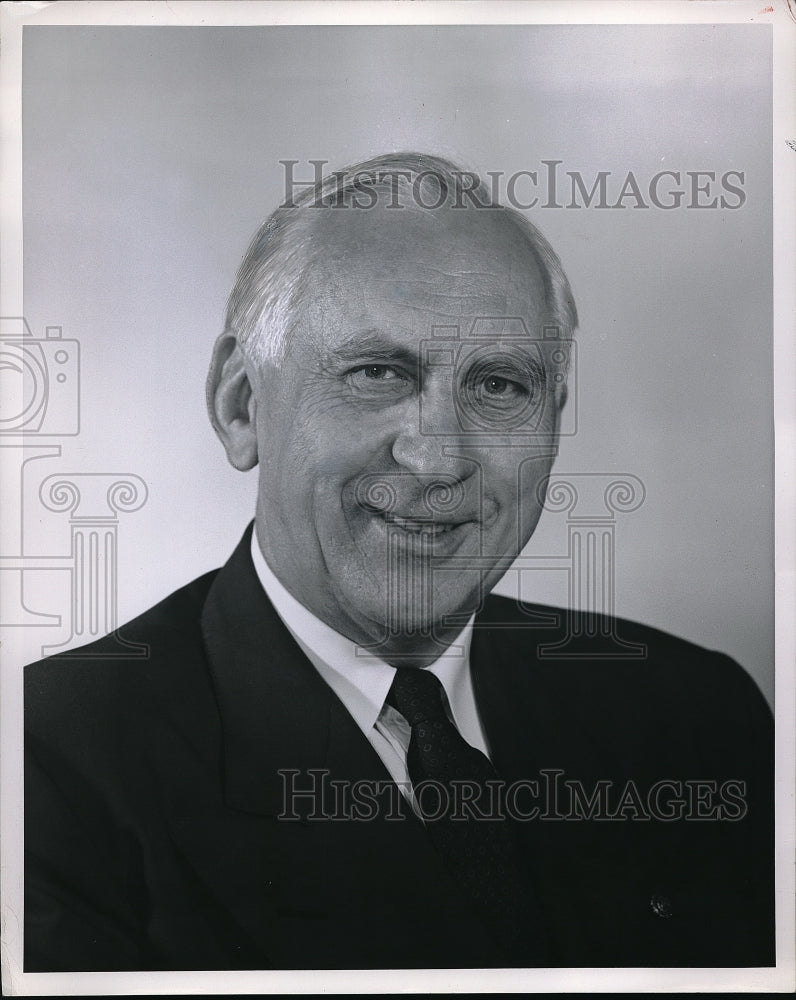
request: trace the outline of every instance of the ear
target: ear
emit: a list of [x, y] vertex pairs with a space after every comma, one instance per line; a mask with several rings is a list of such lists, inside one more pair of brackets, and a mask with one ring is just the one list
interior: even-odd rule
[[225, 449], [230, 464], [241, 472], [256, 466], [258, 460], [256, 428], [256, 400], [243, 353], [234, 334], [225, 331], [217, 340], [214, 347], [206, 385], [207, 406], [211, 422]]

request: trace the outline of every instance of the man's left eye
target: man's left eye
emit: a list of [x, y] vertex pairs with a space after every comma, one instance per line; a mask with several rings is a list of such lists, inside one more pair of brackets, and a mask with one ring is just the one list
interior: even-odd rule
[[509, 380], [498, 376], [491, 376], [484, 380], [484, 389], [490, 395], [501, 396], [511, 391], [512, 385]]
[[524, 386], [509, 378], [499, 375], [491, 374], [483, 377], [475, 387], [476, 394], [486, 400], [497, 402], [508, 402], [516, 400], [527, 395], [527, 391]]

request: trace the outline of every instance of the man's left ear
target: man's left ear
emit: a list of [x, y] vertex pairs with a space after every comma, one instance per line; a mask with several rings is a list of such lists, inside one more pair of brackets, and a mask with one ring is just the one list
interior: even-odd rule
[[217, 340], [214, 347], [206, 384], [207, 407], [211, 422], [225, 449], [230, 464], [241, 472], [256, 466], [258, 460], [256, 426], [256, 400], [241, 348], [234, 334], [225, 331]]

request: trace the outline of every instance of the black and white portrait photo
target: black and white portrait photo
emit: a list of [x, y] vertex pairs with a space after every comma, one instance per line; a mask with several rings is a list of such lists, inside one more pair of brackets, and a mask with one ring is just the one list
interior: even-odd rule
[[796, 21], [787, 3], [765, 8], [742, 0], [719, 13], [703, 4], [628, 5], [556, 3], [75, 3], [3, 6], [3, 282], [0, 321], [2, 772], [2, 972], [8, 994], [393, 991], [782, 990], [793, 988], [793, 442], [794, 95], [787, 85]]

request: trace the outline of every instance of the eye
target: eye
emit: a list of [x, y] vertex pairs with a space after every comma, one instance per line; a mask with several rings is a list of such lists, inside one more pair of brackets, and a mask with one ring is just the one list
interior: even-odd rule
[[386, 365], [380, 364], [373, 364], [365, 367], [359, 370], [366, 379], [377, 381], [389, 381], [400, 377], [393, 369]]
[[355, 392], [365, 398], [381, 399], [402, 393], [410, 386], [410, 380], [406, 373], [391, 365], [379, 363], [370, 363], [357, 366], [346, 373], [346, 380]]
[[499, 376], [489, 376], [484, 381], [483, 386], [484, 390], [488, 395], [501, 396], [511, 392], [512, 388], [519, 388], [507, 379]]
[[481, 429], [490, 431], [509, 430], [526, 426], [538, 409], [544, 384], [543, 369], [523, 352], [497, 350], [488, 344], [471, 351], [469, 367], [462, 372], [463, 377], [458, 386], [456, 400], [457, 408], [466, 421], [471, 421]]
[[525, 398], [530, 394], [527, 387], [503, 375], [486, 373], [474, 380], [473, 393], [476, 399], [481, 401], [485, 404], [500, 405], [509, 405]]

